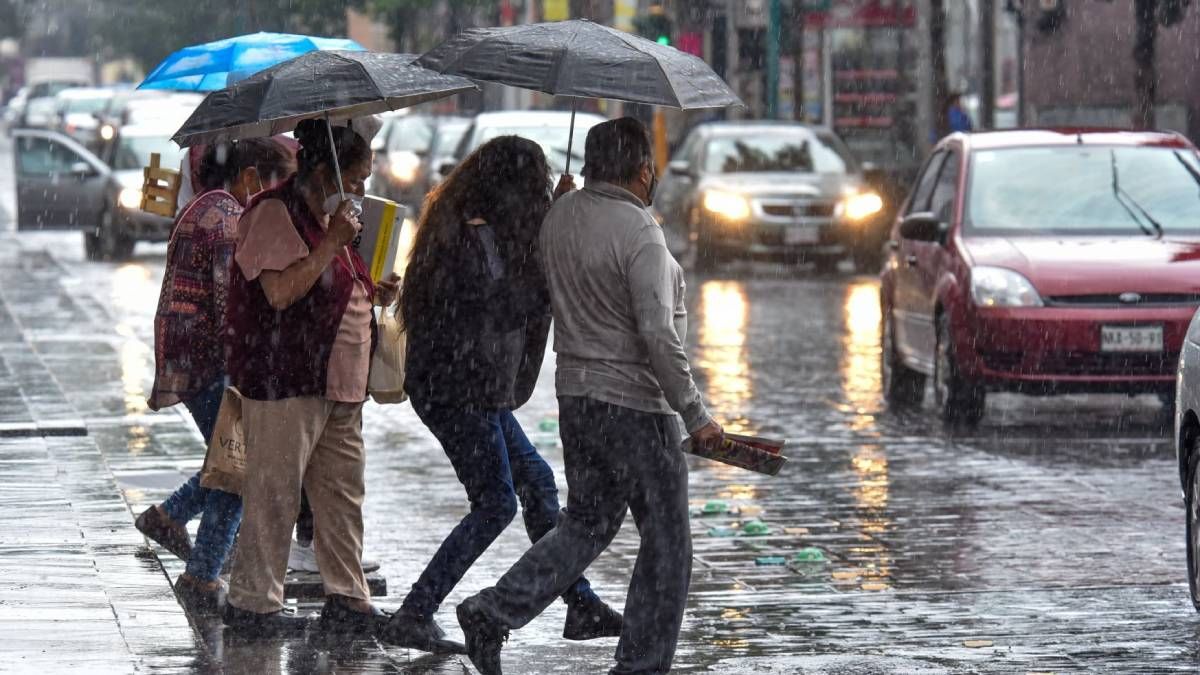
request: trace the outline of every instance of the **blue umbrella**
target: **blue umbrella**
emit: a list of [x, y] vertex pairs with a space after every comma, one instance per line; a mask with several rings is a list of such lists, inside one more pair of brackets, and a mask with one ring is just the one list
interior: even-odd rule
[[188, 47], [173, 53], [154, 69], [138, 88], [196, 91], [210, 91], [219, 90], [274, 65], [312, 51], [339, 50], [366, 51], [363, 47], [353, 40], [278, 33], [260, 32]]

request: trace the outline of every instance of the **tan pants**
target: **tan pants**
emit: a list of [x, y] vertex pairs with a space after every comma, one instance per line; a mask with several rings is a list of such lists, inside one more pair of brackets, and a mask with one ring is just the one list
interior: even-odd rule
[[307, 493], [314, 515], [314, 550], [327, 594], [369, 600], [367, 583], [361, 567], [365, 453], [361, 431], [361, 404], [340, 403], [314, 397], [300, 397], [274, 401], [244, 400], [243, 414], [247, 451], [246, 474], [242, 494], [244, 513], [228, 599], [236, 608], [261, 613], [275, 612], [283, 607], [284, 582], [293, 526], [298, 515], [301, 486]]

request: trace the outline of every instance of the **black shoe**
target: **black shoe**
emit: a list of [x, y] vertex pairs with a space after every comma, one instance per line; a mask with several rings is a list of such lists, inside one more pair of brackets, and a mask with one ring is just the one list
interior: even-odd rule
[[175, 582], [174, 589], [182, 605], [187, 609], [200, 614], [215, 614], [223, 602], [228, 588], [224, 582], [217, 580], [215, 588], [209, 586], [202, 581], [185, 573], [179, 576]]
[[419, 650], [435, 654], [468, 654], [464, 644], [447, 639], [445, 632], [432, 617], [419, 617], [401, 609], [393, 614], [386, 627], [381, 631], [380, 638], [387, 644]]
[[609, 637], [620, 637], [623, 626], [623, 616], [598, 598], [592, 601], [569, 605], [563, 632], [563, 639], [581, 641]]
[[475, 667], [484, 675], [502, 675], [500, 655], [504, 643], [508, 638], [508, 630], [490, 619], [482, 610], [476, 597], [470, 597], [457, 607], [456, 613], [465, 637], [467, 654]]
[[229, 628], [238, 632], [242, 637], [259, 638], [300, 635], [305, 632], [308, 622], [306, 618], [297, 616], [295, 610], [288, 608], [265, 614], [240, 609], [226, 602], [223, 613], [223, 623]]
[[388, 623], [391, 615], [372, 605], [370, 612], [366, 613], [352, 609], [345, 604], [332, 598], [327, 599], [321, 611], [317, 627], [322, 631], [331, 633], [375, 636]]
[[190, 558], [191, 550], [191, 540], [186, 528], [172, 520], [162, 512], [158, 506], [151, 506], [135, 520], [135, 527], [147, 537], [163, 547], [181, 560], [186, 561]]

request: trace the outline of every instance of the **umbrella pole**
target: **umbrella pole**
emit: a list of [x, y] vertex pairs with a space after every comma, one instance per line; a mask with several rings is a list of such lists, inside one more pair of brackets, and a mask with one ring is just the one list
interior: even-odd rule
[[578, 97], [572, 97], [571, 119], [570, 124], [567, 152], [565, 174], [570, 176], [571, 172], [571, 166], [573, 142], [574, 129]]
[[346, 197], [344, 191], [342, 178], [337, 151], [333, 134], [330, 118], [327, 111], [325, 118], [332, 156], [335, 175], [340, 201], [345, 201]]

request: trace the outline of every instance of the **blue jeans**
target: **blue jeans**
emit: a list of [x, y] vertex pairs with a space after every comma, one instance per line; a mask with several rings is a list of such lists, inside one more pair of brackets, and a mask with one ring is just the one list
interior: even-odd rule
[[[203, 488], [200, 484], [200, 473], [197, 472], [162, 504], [162, 508], [173, 521], [184, 524], [202, 512], [203, 514], [186, 570], [191, 577], [206, 581], [215, 580], [232, 548], [242, 518], [242, 503], [238, 495], [214, 489]], [[210, 440], [216, 421], [226, 381], [222, 377], [191, 399], [184, 402], [207, 444]]]
[[[528, 536], [535, 543], [556, 526], [559, 518], [559, 500], [552, 470], [529, 441], [510, 410], [478, 411], [412, 399], [414, 410], [442, 445], [467, 493], [471, 510], [450, 533], [414, 585], [402, 605], [403, 611], [430, 618], [479, 556], [483, 554], [514, 518], [519, 500]], [[579, 577], [561, 597], [569, 604], [597, 600], [586, 578]]]

